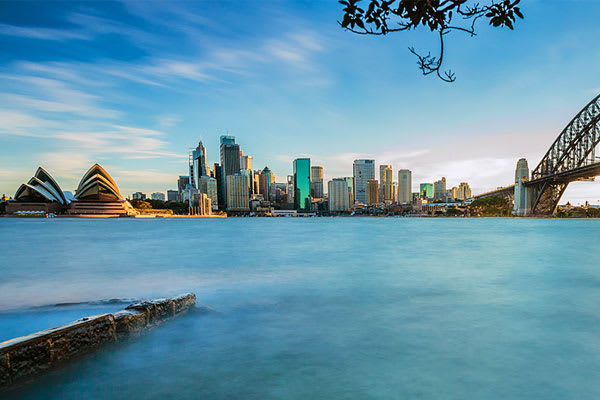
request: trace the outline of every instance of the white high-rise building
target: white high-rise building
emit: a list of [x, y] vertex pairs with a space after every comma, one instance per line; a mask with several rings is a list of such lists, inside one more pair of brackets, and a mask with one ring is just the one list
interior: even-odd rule
[[355, 200], [360, 203], [366, 204], [367, 200], [367, 181], [375, 179], [375, 161], [367, 159], [362, 159], [358, 160], [355, 160], [353, 166], [354, 192]]
[[410, 170], [406, 169], [402, 169], [398, 171], [398, 203], [403, 204], [407, 204], [411, 203], [412, 199], [412, 174]]
[[441, 180], [435, 181], [433, 186], [434, 196], [433, 196], [435, 200], [443, 200], [446, 195], [446, 178], [442, 176]]
[[336, 178], [328, 182], [328, 195], [329, 211], [347, 211], [350, 207], [350, 195], [348, 189], [348, 185], [346, 179], [342, 178]]

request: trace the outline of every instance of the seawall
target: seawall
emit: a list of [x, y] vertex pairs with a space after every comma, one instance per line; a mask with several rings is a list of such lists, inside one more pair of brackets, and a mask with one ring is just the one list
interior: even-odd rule
[[190, 293], [172, 298], [163, 298], [131, 304], [122, 311], [112, 314], [103, 314], [85, 317], [65, 325], [13, 339], [0, 343], [0, 389], [17, 382], [22, 379], [42, 372], [71, 358], [91, 351], [106, 343], [115, 342], [136, 334], [147, 328], [172, 318], [194, 306], [196, 302], [195, 294]]

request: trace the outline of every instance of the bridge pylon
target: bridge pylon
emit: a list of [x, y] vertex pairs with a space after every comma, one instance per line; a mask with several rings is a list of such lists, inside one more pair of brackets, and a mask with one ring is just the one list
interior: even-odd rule
[[529, 169], [527, 161], [525, 158], [521, 158], [517, 163], [515, 174], [514, 201], [513, 214], [519, 216], [526, 216], [531, 213], [532, 195], [532, 191], [530, 187], [525, 186], [525, 184], [529, 179]]

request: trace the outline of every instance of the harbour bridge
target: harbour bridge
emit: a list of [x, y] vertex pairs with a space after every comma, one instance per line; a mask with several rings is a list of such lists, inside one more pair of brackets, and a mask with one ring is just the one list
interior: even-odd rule
[[[480, 198], [492, 196], [503, 196], [514, 201], [516, 214], [525, 215], [551, 215], [555, 210], [561, 197], [570, 182], [592, 179], [600, 174], [600, 157], [596, 156], [600, 141], [600, 94], [591, 101], [573, 118], [556, 139], [529, 177], [526, 160], [522, 159], [517, 165], [517, 171], [514, 185], [499, 188], [493, 191], [474, 196], [474, 198]], [[523, 169], [523, 161], [525, 172], [520, 173], [519, 168]], [[518, 207], [523, 210], [517, 211]]]

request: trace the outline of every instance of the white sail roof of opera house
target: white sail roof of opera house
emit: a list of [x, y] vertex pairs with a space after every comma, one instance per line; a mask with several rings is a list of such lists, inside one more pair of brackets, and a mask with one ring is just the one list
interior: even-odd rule
[[116, 201], [125, 201], [119, 190], [116, 183], [110, 175], [103, 167], [96, 163], [85, 173], [79, 184], [75, 194], [75, 199], [80, 200], [93, 200]]
[[34, 176], [30, 179], [28, 183], [22, 184], [18, 189], [14, 197], [16, 201], [44, 201], [57, 202], [61, 204], [68, 205], [70, 201], [65, 196], [60, 187], [47, 171], [40, 167], [39, 166]]

